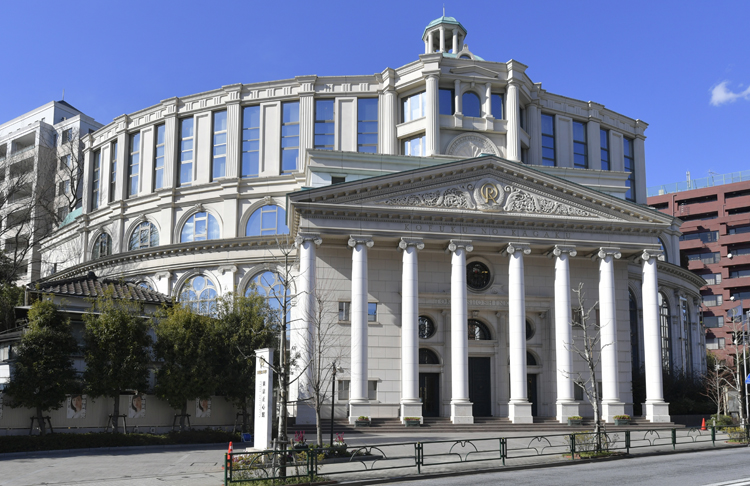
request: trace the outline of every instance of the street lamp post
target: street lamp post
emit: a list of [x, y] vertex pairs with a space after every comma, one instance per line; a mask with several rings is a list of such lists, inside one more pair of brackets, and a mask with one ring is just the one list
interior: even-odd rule
[[331, 413], [330, 434], [330, 438], [329, 447], [333, 447], [334, 422], [335, 402], [335, 393], [336, 377], [336, 373], [337, 369], [335, 360], [332, 364], [332, 384], [331, 407]]

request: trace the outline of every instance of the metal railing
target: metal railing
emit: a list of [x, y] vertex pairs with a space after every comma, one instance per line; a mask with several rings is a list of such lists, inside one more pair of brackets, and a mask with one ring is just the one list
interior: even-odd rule
[[732, 441], [745, 444], [750, 443], [750, 426], [678, 429], [644, 429], [600, 432], [598, 436], [593, 432], [452, 440], [388, 443], [378, 445], [319, 447], [299, 447], [283, 451], [234, 452], [225, 454], [225, 485], [305, 477], [311, 481], [325, 477], [356, 478], [363, 479], [383, 477], [389, 471], [400, 470], [400, 475], [451, 470], [476, 470], [476, 463], [486, 463], [488, 468], [505, 466], [509, 463], [520, 465], [539, 463], [542, 457], [548, 463], [553, 457], [561, 461], [582, 459], [605, 455], [630, 454], [633, 450], [659, 447], [675, 450], [680, 446], [708, 443], [715, 447], [718, 441]]
[[739, 182], [750, 181], [750, 170], [746, 170], [725, 174], [719, 174], [710, 176], [705, 178], [693, 179], [686, 181], [656, 186], [647, 188], [647, 197], [686, 191], [690, 190], [722, 185]]

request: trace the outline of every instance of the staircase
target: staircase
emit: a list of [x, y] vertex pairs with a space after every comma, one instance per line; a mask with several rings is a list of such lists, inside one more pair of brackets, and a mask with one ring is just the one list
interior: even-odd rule
[[[560, 433], [573, 432], [593, 429], [593, 420], [585, 419], [581, 427], [571, 427], [560, 423], [553, 417], [534, 417], [534, 424], [514, 424], [506, 417], [474, 417], [474, 424], [465, 424], [453, 425], [448, 417], [428, 417], [423, 420], [422, 426], [417, 429], [407, 428], [396, 418], [372, 418], [370, 427], [357, 427], [350, 425], [346, 419], [338, 419], [334, 421], [334, 433], [343, 433], [347, 436], [362, 434], [408, 434], [412, 432], [429, 433], [459, 434], [464, 433], [496, 433], [500, 435], [511, 432], [516, 434], [526, 432], [533, 434], [543, 431], [554, 433]], [[616, 427], [610, 423], [605, 428], [610, 431], [683, 428], [686, 426], [672, 423], [650, 423], [643, 417], [635, 417], [629, 426]], [[294, 425], [291, 418], [288, 428], [290, 434], [294, 431], [304, 431], [308, 438], [314, 437], [316, 430], [316, 424]], [[330, 434], [330, 420], [322, 420], [322, 426], [324, 442]]]

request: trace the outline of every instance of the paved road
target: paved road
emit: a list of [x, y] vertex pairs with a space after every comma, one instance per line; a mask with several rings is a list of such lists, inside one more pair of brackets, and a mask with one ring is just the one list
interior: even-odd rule
[[507, 484], [516, 486], [531, 485], [544, 485], [567, 486], [590, 484], [657, 486], [743, 486], [750, 485], [750, 449], [746, 448], [723, 450], [709, 450], [693, 453], [672, 454], [665, 456], [637, 457], [613, 461], [571, 465], [564, 467], [540, 468], [497, 472], [481, 474], [390, 483], [395, 485], [416, 486], [427, 484], [434, 486], [465, 484], [476, 486]]

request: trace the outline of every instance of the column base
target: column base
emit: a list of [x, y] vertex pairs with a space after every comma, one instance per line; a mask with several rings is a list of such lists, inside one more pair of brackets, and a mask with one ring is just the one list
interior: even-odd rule
[[625, 404], [621, 402], [617, 401], [610, 401], [608, 402], [602, 402], [602, 420], [607, 423], [614, 423], [614, 416], [619, 415], [625, 415]]
[[473, 411], [473, 404], [469, 400], [461, 401], [451, 401], [451, 422], [454, 424], [474, 424]]
[[532, 404], [526, 400], [522, 401], [512, 401], [508, 403], [509, 411], [509, 418], [513, 424], [533, 424], [532, 408]]
[[315, 410], [312, 404], [304, 402], [298, 402], [296, 409], [296, 419], [295, 423], [298, 425], [303, 424], [316, 424], [316, 419]]
[[647, 402], [643, 404], [646, 419], [653, 423], [659, 423], [670, 422], [671, 418], [669, 412], [669, 404], [663, 401], [657, 402]]
[[362, 403], [349, 403], [349, 424], [353, 425], [358, 418], [358, 417], [363, 416], [370, 418], [370, 408], [369, 401], [366, 401]]
[[406, 399], [401, 401], [401, 408], [400, 419], [403, 424], [405, 417], [417, 417], [420, 419], [420, 423], [423, 423], [422, 408], [422, 402], [418, 399]]
[[579, 403], [574, 401], [558, 401], [556, 405], [556, 419], [561, 423], [567, 423], [568, 417], [573, 416], [580, 416], [580, 410]]

